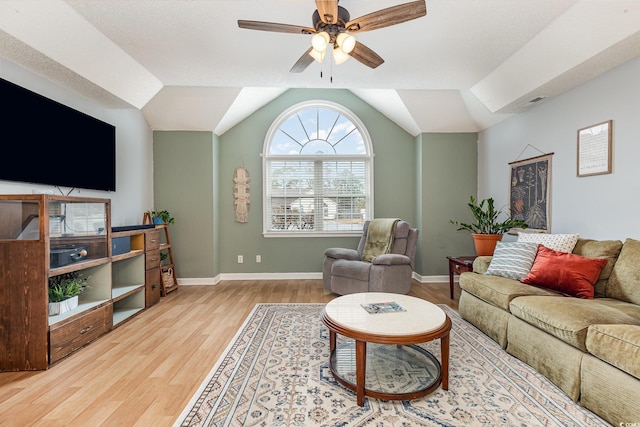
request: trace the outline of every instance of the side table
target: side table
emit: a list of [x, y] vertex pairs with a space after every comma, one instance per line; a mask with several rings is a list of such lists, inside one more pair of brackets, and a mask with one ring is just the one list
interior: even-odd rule
[[473, 262], [478, 256], [462, 256], [456, 257], [452, 256], [448, 256], [447, 258], [449, 262], [449, 270], [450, 292], [450, 298], [453, 299], [454, 297], [454, 273], [459, 275], [465, 272], [469, 272], [473, 271]]

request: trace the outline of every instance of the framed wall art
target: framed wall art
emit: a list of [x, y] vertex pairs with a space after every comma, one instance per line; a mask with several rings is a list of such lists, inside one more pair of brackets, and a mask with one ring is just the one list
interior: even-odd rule
[[511, 219], [524, 220], [528, 226], [527, 231], [538, 232], [551, 232], [550, 215], [551, 162], [553, 153], [542, 155], [509, 163], [510, 167], [510, 189], [509, 196]]
[[581, 177], [612, 173], [612, 120], [608, 120], [585, 128], [579, 129], [577, 137], [577, 176]]

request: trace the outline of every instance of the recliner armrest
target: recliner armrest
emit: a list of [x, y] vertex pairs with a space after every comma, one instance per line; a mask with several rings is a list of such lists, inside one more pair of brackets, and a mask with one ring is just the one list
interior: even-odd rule
[[385, 254], [374, 257], [371, 262], [374, 265], [411, 265], [411, 260], [408, 256], [400, 254]]
[[324, 251], [324, 256], [335, 259], [356, 260], [360, 260], [360, 255], [357, 250], [345, 248], [329, 248]]

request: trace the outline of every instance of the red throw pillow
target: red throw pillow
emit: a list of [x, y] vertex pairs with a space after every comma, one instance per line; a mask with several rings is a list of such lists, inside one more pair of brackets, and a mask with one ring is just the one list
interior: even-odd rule
[[587, 299], [594, 299], [594, 285], [598, 278], [602, 269], [607, 263], [607, 259], [593, 258], [588, 258], [577, 255], [555, 251], [539, 244], [536, 257], [529, 273], [521, 282], [532, 285], [547, 288], [569, 296]]

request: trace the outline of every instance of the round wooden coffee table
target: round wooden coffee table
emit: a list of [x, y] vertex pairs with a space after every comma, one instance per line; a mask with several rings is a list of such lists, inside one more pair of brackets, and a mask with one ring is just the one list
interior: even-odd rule
[[[330, 331], [330, 370], [338, 382], [356, 393], [358, 406], [363, 406], [365, 396], [388, 400], [410, 400], [425, 396], [435, 390], [441, 383], [444, 390], [448, 390], [449, 336], [451, 321], [440, 307], [421, 299], [401, 294], [371, 292], [345, 295], [337, 298], [328, 303], [324, 309], [321, 318]], [[431, 353], [415, 345], [436, 339], [441, 339], [441, 363]], [[393, 302], [406, 311], [384, 312], [389, 305], [384, 305], [373, 315], [363, 308], [363, 304], [382, 304]], [[337, 346], [336, 334], [349, 338]]]

